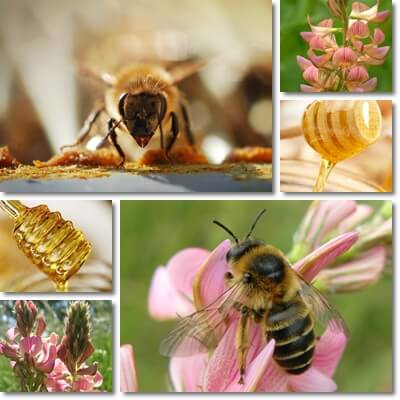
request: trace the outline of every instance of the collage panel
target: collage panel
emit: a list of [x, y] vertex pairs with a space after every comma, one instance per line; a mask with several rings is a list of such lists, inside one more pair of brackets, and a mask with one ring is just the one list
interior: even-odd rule
[[[348, 99], [338, 100], [320, 100], [316, 98], [304, 100], [280, 100], [280, 192], [354, 192], [377, 193], [392, 192], [393, 148], [392, 134], [393, 128], [393, 105], [391, 100]], [[371, 160], [380, 160], [372, 163]]]
[[0, 292], [112, 292], [113, 286], [113, 209], [111, 200], [0, 200]]
[[392, 0], [372, 0], [354, 1], [332, 0], [323, 1], [307, 0], [302, 1], [280, 0], [280, 91], [289, 93], [298, 92], [312, 93], [325, 92], [351, 92], [358, 93], [373, 92], [390, 93], [394, 91], [393, 73], [392, 24], [394, 14]]
[[[179, 0], [165, 2], [120, 0], [111, 3], [107, 1], [62, 2], [55, 8], [46, 0], [34, 4], [28, 1], [8, 2], [2, 8], [0, 19], [2, 45], [0, 51], [5, 70], [0, 79], [0, 100], [3, 105], [0, 116], [0, 191], [10, 193], [60, 193], [105, 192], [109, 193], [220, 192], [272, 192], [272, 1], [253, 0], [250, 8], [246, 0], [205, 2], [193, 0], [186, 6]], [[58, 30], [48, 28], [49, 21], [57, 21]], [[44, 59], [52, 61], [43, 67]]]
[[336, 200], [327, 201], [273, 200], [264, 201], [220, 200], [121, 201], [120, 250], [121, 286], [120, 309], [121, 357], [121, 392], [310, 392], [371, 393], [392, 392], [393, 340], [392, 203], [388, 201]]
[[113, 392], [113, 313], [111, 301], [98, 300], [94, 301], [52, 300], [0, 300], [0, 392], [10, 393], [21, 392], [34, 392], [38, 393], [53, 392]]

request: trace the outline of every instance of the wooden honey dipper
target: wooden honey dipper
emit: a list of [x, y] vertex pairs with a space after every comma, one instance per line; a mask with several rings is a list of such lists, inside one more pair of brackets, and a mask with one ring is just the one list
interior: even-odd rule
[[326, 100], [322, 101], [315, 101], [308, 106], [303, 115], [302, 124], [302, 128], [305, 139], [310, 146], [321, 155], [322, 159], [321, 166], [316, 184], [313, 191], [322, 191], [329, 174], [333, 168], [338, 162], [349, 158], [363, 151], [377, 140], [380, 135], [382, 123], [382, 117], [378, 102], [370, 100], [345, 100], [341, 101], [331, 100]]
[[56, 287], [56, 291], [68, 291], [68, 281], [81, 267], [87, 259], [91, 250], [91, 245], [85, 238], [81, 232], [73, 226], [72, 222], [64, 220], [59, 212], [51, 212], [45, 204], [30, 208], [24, 205], [20, 201], [14, 200], [1, 200], [0, 206], [8, 215], [14, 218], [15, 224], [13, 234], [18, 246], [31, 261], [44, 273], [52, 280]]

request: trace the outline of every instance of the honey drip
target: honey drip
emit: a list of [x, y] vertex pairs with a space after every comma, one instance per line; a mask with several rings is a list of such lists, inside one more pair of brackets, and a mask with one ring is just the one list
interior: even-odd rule
[[41, 205], [31, 208], [25, 206], [19, 201], [0, 201], [1, 208], [10, 216], [14, 218], [15, 224], [13, 234], [18, 246], [24, 253], [55, 285], [57, 291], [64, 292], [68, 291], [68, 281], [81, 267], [87, 259], [91, 250], [91, 245], [84, 237], [82, 233], [73, 226], [72, 222], [64, 220], [59, 212], [51, 212], [46, 205]]
[[310, 146], [322, 157], [318, 176], [313, 191], [318, 192], [323, 191], [327, 180], [330, 173], [336, 164], [353, 156], [360, 153], [375, 142], [380, 136], [382, 121], [381, 111], [377, 102], [360, 100], [352, 101], [331, 101], [315, 101], [309, 105], [303, 115], [302, 126], [305, 139]]
[[322, 159], [321, 162], [319, 171], [316, 182], [313, 188], [313, 192], [321, 192], [323, 191], [329, 175], [335, 165], [336, 164], [326, 159]]

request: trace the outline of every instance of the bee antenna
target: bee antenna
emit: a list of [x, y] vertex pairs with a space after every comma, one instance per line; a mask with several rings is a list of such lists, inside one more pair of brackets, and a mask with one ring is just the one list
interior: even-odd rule
[[224, 230], [234, 239], [236, 243], [239, 243], [239, 241], [237, 237], [235, 236], [231, 230], [221, 223], [219, 221], [213, 220], [213, 223], [220, 227]]
[[257, 215], [247, 235], [246, 234], [246, 239], [248, 239], [250, 237], [254, 230], [256, 226], [256, 225], [261, 217], [266, 211], [266, 209], [262, 209]]

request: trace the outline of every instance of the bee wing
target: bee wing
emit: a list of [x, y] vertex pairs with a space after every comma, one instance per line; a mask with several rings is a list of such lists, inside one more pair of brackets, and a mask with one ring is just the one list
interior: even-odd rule
[[300, 277], [301, 290], [301, 294], [305, 302], [310, 306], [313, 315], [317, 323], [319, 323], [324, 329], [328, 327], [334, 331], [343, 333], [349, 338], [349, 330], [346, 323], [340, 314], [328, 301], [316, 288], [309, 284]]
[[226, 291], [212, 303], [203, 309], [192, 314], [180, 320], [178, 324], [167, 336], [161, 343], [160, 348], [160, 354], [167, 356], [172, 356], [183, 357], [206, 352], [215, 348], [227, 329], [227, 318], [229, 313], [233, 310], [236, 302], [241, 303], [247, 291], [245, 286], [239, 282]]
[[167, 67], [168, 72], [171, 74], [174, 84], [182, 81], [198, 72], [207, 65], [208, 62], [205, 60], [194, 60], [192, 61], [176, 63]]

